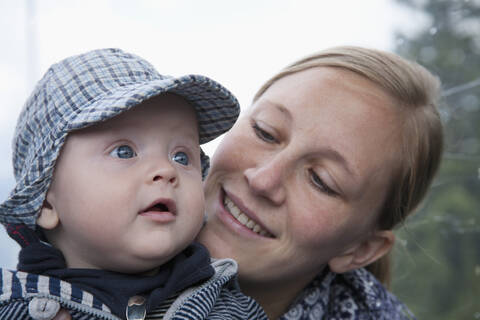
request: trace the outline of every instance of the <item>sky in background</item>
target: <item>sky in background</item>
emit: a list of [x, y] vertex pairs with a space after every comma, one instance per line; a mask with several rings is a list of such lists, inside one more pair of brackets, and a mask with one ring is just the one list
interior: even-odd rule
[[[206, 75], [220, 82], [235, 94], [243, 109], [248, 106], [255, 92], [265, 80], [286, 65], [310, 53], [336, 45], [358, 45], [388, 50], [394, 47], [394, 31], [399, 29], [414, 33], [416, 27], [426, 23], [424, 18], [411, 13], [389, 0], [323, 0], [201, 0], [81, 0], [0, 1], [0, 143], [0, 201], [5, 200], [14, 184], [11, 162], [11, 141], [17, 117], [23, 104], [36, 83], [51, 64], [71, 55], [98, 48], [117, 47], [141, 56], [150, 62], [162, 73], [176, 76], [193, 73]], [[0, 266], [14, 268], [19, 246], [2, 231], [0, 235]], [[218, 140], [206, 146], [206, 152], [211, 155]]]

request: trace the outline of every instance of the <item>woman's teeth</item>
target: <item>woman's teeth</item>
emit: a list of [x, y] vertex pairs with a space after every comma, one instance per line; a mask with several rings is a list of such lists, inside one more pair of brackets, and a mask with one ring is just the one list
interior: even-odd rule
[[264, 236], [269, 236], [269, 233], [265, 230], [259, 225], [248, 217], [248, 216], [241, 212], [241, 210], [226, 196], [225, 195], [224, 201], [224, 205], [236, 220], [249, 229], [258, 234]]

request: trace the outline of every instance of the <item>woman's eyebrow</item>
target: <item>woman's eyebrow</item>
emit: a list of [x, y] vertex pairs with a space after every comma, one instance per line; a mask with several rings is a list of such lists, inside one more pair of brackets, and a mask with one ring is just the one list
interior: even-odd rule
[[329, 158], [339, 163], [353, 178], [357, 177], [357, 175], [352, 169], [345, 157], [340, 153], [336, 150], [330, 147], [325, 148], [327, 149], [322, 150], [322, 154], [328, 158]]
[[293, 118], [289, 110], [282, 104], [274, 102], [270, 100], [266, 99], [265, 102], [268, 106], [278, 111], [287, 118], [287, 120], [291, 122], [293, 119]]

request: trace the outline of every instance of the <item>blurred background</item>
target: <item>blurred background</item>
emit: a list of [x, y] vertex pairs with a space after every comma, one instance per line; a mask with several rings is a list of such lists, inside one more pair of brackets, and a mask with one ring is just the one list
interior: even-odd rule
[[[335, 1], [297, 0], [247, 0], [239, 1], [217, 0], [115, 0], [40, 0], [0, 1], [0, 151], [0, 201], [4, 201], [14, 184], [11, 162], [11, 141], [17, 117], [24, 102], [36, 83], [51, 64], [71, 55], [98, 48], [117, 47], [144, 57], [162, 73], [174, 75], [197, 73], [211, 77], [223, 84], [237, 96], [243, 108], [248, 106], [255, 92], [265, 80], [286, 65], [312, 52], [336, 45], [358, 45], [392, 51], [421, 63], [442, 79], [444, 92], [441, 110], [445, 126], [446, 148], [443, 164], [428, 198], [418, 212], [408, 220], [403, 228], [397, 231], [398, 240], [394, 253], [394, 277], [391, 290], [411, 308], [419, 319], [480, 319], [480, 0], [339, 0]], [[0, 234], [0, 267], [14, 268], [19, 248], [2, 230]], [[212, 154], [218, 141], [214, 141], [206, 147], [207, 153]]]

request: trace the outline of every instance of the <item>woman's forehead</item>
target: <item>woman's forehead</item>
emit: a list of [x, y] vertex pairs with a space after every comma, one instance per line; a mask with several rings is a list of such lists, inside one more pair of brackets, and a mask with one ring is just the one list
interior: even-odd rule
[[251, 110], [255, 113], [268, 112], [285, 118], [290, 121], [307, 122], [314, 122], [328, 116], [335, 118], [340, 122], [348, 122], [353, 125], [364, 126], [374, 125], [376, 121], [388, 121], [390, 126], [401, 123], [400, 119], [401, 109], [393, 98], [375, 83], [353, 72], [337, 68], [321, 67], [304, 70], [284, 77], [275, 82], [254, 104]]
[[375, 99], [384, 99], [395, 100], [382, 86], [364, 76], [345, 68], [335, 67], [314, 67], [283, 76], [275, 81], [264, 93], [260, 98], [264, 96], [279, 95], [309, 95], [313, 94], [318, 90], [324, 88], [340, 89], [346, 91], [356, 94], [366, 99], [370, 98]]

